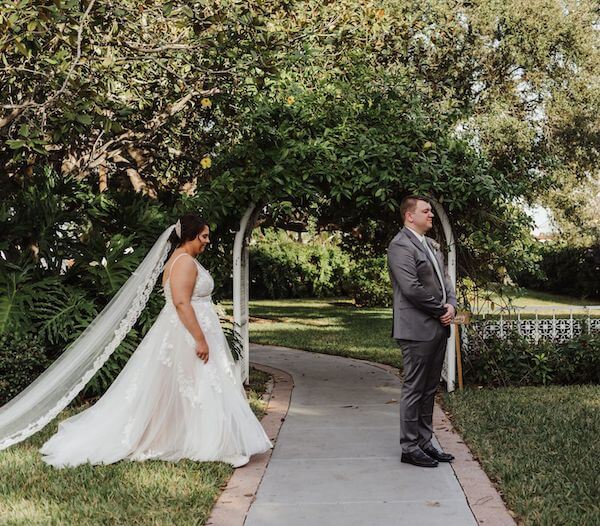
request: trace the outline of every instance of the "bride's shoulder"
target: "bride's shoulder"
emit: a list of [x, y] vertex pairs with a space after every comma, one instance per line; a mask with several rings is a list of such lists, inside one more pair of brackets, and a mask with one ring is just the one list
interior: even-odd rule
[[184, 271], [182, 272], [188, 272], [193, 269], [197, 269], [197, 262], [195, 258], [184, 252], [179, 253], [174, 253], [168, 260], [165, 264], [165, 270], [167, 273]]

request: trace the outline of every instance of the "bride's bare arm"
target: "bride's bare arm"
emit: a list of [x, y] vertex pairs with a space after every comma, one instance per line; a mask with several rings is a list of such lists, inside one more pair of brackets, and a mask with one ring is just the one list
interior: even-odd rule
[[191, 299], [196, 280], [197, 272], [197, 267], [191, 258], [183, 257], [177, 263], [176, 270], [171, 269], [170, 282], [171, 291], [174, 305], [181, 321], [185, 327], [190, 332], [196, 343], [196, 353], [206, 364], [209, 356], [208, 346], [205, 337], [196, 317], [195, 313], [191, 304]]

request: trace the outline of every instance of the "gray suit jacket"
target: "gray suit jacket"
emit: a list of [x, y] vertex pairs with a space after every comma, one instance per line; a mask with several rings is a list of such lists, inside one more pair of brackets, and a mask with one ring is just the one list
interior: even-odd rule
[[[393, 319], [392, 338], [399, 339], [421, 341], [429, 341], [433, 339], [440, 324], [439, 318], [446, 310], [442, 304], [443, 292], [433, 265], [420, 241], [409, 229], [403, 227], [388, 246], [388, 264], [393, 290]], [[452, 304], [456, 309], [456, 298], [455, 291], [447, 272], [439, 245], [432, 238], [425, 238], [443, 273], [443, 279], [447, 297], [446, 302]], [[449, 336], [449, 326], [447, 332]]]

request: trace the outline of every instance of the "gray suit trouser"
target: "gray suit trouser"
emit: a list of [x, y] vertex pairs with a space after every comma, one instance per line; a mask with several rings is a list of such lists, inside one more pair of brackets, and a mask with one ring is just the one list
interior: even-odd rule
[[396, 340], [403, 352], [404, 378], [401, 395], [400, 412], [400, 443], [402, 451], [407, 453], [429, 446], [433, 433], [432, 420], [435, 394], [440, 380], [448, 337], [445, 329], [440, 324], [432, 341]]

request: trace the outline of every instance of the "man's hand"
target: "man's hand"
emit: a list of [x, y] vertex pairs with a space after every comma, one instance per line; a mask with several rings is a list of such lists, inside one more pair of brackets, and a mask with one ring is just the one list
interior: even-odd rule
[[207, 363], [209, 358], [209, 349], [207, 344], [205, 340], [203, 341], [196, 341], [196, 344], [195, 351], [198, 357], [205, 363]]
[[445, 309], [446, 307], [446, 312], [439, 318], [442, 325], [445, 326], [449, 326], [452, 322], [456, 314], [455, 309], [453, 305], [446, 303], [448, 304], [444, 304]]

